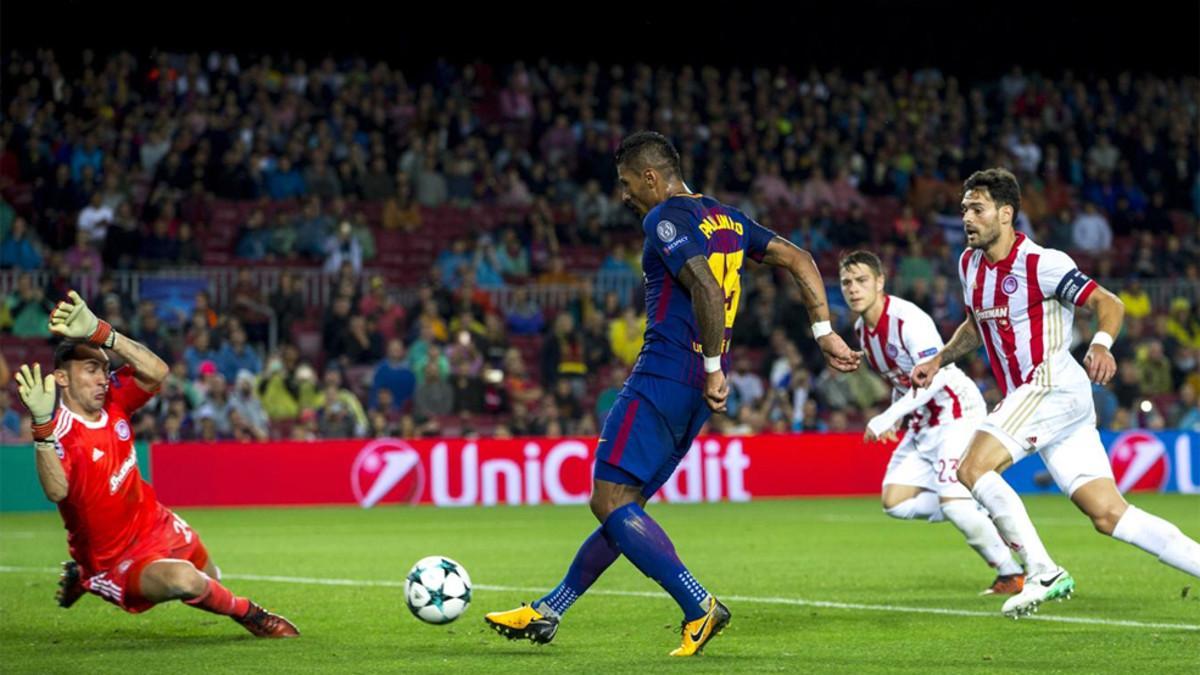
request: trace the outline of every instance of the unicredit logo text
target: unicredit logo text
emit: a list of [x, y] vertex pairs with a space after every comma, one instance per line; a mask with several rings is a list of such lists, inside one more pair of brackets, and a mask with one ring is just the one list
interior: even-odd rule
[[[438, 506], [569, 504], [586, 503], [590, 494], [593, 454], [593, 446], [580, 440], [526, 441], [519, 458], [499, 457], [481, 459], [479, 442], [460, 440], [438, 441], [424, 454], [400, 439], [378, 439], [363, 446], [354, 462], [350, 475], [353, 494], [360, 505], [367, 509], [380, 502], [403, 503], [431, 502]], [[750, 464], [740, 439], [718, 440], [697, 441], [657, 496], [668, 502], [747, 501], [752, 497], [745, 487], [745, 473]]]

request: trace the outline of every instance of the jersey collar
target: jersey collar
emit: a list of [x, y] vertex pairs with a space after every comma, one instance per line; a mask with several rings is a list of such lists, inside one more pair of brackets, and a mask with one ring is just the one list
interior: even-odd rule
[[103, 429], [107, 425], [109, 416], [106, 408], [102, 409], [100, 417], [97, 421], [93, 422], [87, 420], [69, 409], [64, 403], [60, 402], [60, 410], [85, 427], [94, 430]]

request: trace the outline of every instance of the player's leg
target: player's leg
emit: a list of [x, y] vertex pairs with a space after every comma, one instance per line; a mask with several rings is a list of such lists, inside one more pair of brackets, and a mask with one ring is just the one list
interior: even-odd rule
[[1028, 574], [1037, 575], [1057, 569], [1040, 538], [1019, 496], [1000, 475], [1002, 471], [1027, 454], [1019, 448], [1014, 449], [1007, 446], [988, 424], [974, 434], [956, 472], [959, 482], [970, 491], [975, 500], [987, 510], [1001, 537], [1022, 557]]
[[926, 520], [933, 518], [939, 514], [939, 502], [937, 493], [915, 485], [895, 484], [885, 484], [881, 495], [882, 506], [886, 514], [894, 518], [905, 520], [915, 519]]
[[936, 443], [936, 450], [933, 454], [931, 467], [942, 514], [961, 532], [968, 544], [991, 567], [996, 570], [996, 577], [983, 594], [1013, 594], [1021, 591], [1024, 580], [1023, 568], [1002, 538], [986, 510], [973, 499], [969, 490], [957, 480], [956, 473], [961, 457], [971, 438], [977, 420], [960, 420], [948, 425], [928, 430], [929, 442]]
[[219, 582], [196, 568], [190, 561], [177, 559], [159, 559], [145, 565], [137, 576], [137, 586], [131, 590], [147, 601], [156, 604], [178, 599], [193, 607], [217, 614], [228, 616], [259, 637], [290, 637], [300, 635], [294, 626], [283, 617], [267, 612], [247, 598], [236, 596]]
[[1095, 427], [1087, 426], [1078, 429], [1056, 447], [1043, 454], [1050, 472], [1080, 510], [1089, 517], [1097, 531], [1133, 545], [1157, 557], [1161, 562], [1194, 576], [1200, 577], [1200, 544], [1183, 533], [1176, 525], [1127, 503], [1120, 493], [1112, 476], [1109, 461]]
[[62, 567], [55, 596], [60, 608], [70, 608], [81, 597], [86, 593], [83, 583], [82, 575], [79, 565], [73, 560], [62, 562]]
[[928, 460], [920, 453], [916, 439], [919, 434], [909, 431], [893, 451], [884, 475], [881, 495], [882, 507], [887, 515], [902, 520], [916, 519], [938, 521], [942, 520], [935, 488], [933, 470]]
[[[584, 539], [562, 579], [556, 587], [539, 599], [511, 610], [486, 613], [484, 619], [486, 624], [508, 639], [526, 639], [539, 644], [549, 643], [556, 634], [560, 619], [620, 555], [619, 549], [603, 527], [603, 520], [597, 512], [597, 508], [611, 510], [624, 503], [620, 495], [610, 493], [611, 481], [602, 481], [597, 475], [592, 494], [592, 511], [602, 524]], [[625, 387], [607, 416], [600, 435], [599, 455], [610, 456], [614, 445], [622, 435], [622, 428], [627, 426], [626, 420], [636, 408], [633, 403], [637, 396], [633, 391]], [[596, 468], [601, 469], [602, 463], [597, 461]], [[623, 435], [628, 436], [630, 431], [627, 427]]]

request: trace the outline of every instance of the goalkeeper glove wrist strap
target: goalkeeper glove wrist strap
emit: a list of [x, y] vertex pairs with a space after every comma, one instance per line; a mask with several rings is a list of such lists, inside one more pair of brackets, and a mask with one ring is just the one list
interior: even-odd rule
[[55, 426], [53, 416], [45, 421], [40, 423], [35, 421], [32, 424], [32, 430], [35, 441], [49, 441], [53, 440], [53, 434]]
[[116, 333], [112, 328], [111, 324], [103, 320], [98, 320], [97, 326], [92, 335], [88, 338], [88, 342], [94, 346], [108, 348], [112, 348], [115, 341]]

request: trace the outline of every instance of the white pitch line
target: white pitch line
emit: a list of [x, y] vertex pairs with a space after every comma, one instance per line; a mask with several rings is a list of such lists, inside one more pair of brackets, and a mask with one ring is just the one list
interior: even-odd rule
[[[990, 612], [929, 607], [918, 607], [811, 600], [796, 598], [729, 595], [721, 596], [723, 600], [737, 602], [879, 612], [903, 613], [985, 618], [1001, 618], [997, 612]], [[404, 581], [390, 580], [369, 580], [301, 577], [247, 574], [222, 574], [223, 579], [329, 586], [354, 586], [400, 588], [404, 587]], [[1076, 624], [1141, 628], [1200, 631], [1200, 625], [1134, 621], [1051, 615], [1034, 615], [1026, 618], [1032, 620]], [[631, 597], [661, 598], [662, 592], [609, 590], [598, 589], [588, 591], [593, 595]], [[544, 593], [544, 588], [522, 587], [475, 584], [473, 588], [486, 591]], [[17, 567], [0, 566], [0, 573], [58, 573], [56, 568]]]

